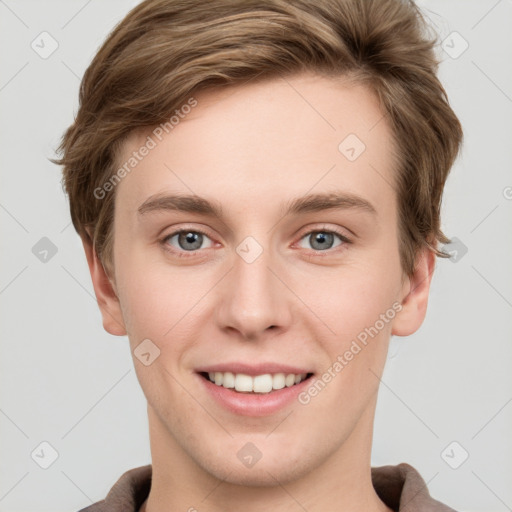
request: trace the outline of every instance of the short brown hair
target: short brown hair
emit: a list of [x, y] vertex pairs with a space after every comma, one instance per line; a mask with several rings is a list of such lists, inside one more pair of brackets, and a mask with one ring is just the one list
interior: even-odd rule
[[419, 9], [411, 0], [209, 0], [146, 0], [133, 9], [112, 31], [85, 72], [80, 88], [79, 107], [74, 123], [67, 129], [58, 148], [63, 158], [52, 160], [63, 166], [63, 184], [69, 197], [72, 222], [77, 232], [91, 242], [107, 271], [112, 271], [113, 223], [115, 188], [100, 199], [94, 192], [115, 174], [116, 155], [127, 135], [134, 130], [163, 123], [197, 91], [308, 71], [331, 76], [351, 76], [357, 83], [368, 84], [379, 98], [382, 110], [392, 129], [398, 161], [395, 177], [399, 223], [399, 247], [402, 270], [409, 275], [413, 273], [417, 251], [426, 246], [439, 256], [446, 257], [436, 244], [450, 242], [440, 229], [440, 211], [444, 184], [462, 143], [462, 128], [436, 75], [439, 62], [435, 55], [436, 37], [427, 36], [428, 27]]

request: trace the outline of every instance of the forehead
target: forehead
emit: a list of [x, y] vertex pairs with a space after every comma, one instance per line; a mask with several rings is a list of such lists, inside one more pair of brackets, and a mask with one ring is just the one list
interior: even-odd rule
[[158, 127], [133, 133], [125, 142], [117, 163], [123, 166], [143, 145], [152, 146], [116, 187], [116, 201], [125, 213], [134, 212], [151, 195], [169, 192], [198, 195], [221, 203], [225, 209], [231, 206], [234, 212], [246, 210], [249, 203], [256, 208], [279, 207], [283, 201], [311, 192], [342, 190], [364, 196], [379, 208], [386, 208], [393, 199], [392, 189], [394, 161], [392, 133], [373, 93], [364, 86], [309, 74], [304, 74], [293, 77], [280, 78], [201, 92], [193, 96], [193, 108], [179, 109], [166, 130]]

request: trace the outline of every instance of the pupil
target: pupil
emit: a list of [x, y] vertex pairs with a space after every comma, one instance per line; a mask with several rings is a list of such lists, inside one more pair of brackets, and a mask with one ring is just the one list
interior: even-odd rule
[[313, 243], [311, 244], [313, 248], [323, 250], [330, 247], [333, 242], [333, 234], [329, 233], [321, 232], [317, 232], [313, 238]]
[[[188, 232], [180, 234], [179, 241], [181, 248], [191, 250], [195, 250], [201, 247], [202, 243], [202, 236], [200, 233]], [[188, 247], [187, 244], [191, 244]], [[182, 245], [185, 244], [185, 247]]]

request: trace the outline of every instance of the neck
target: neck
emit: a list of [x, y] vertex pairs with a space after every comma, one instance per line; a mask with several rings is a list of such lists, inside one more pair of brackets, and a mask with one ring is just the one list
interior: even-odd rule
[[276, 477], [277, 471], [266, 471], [267, 478], [260, 482], [249, 482], [245, 485], [236, 480], [237, 471], [231, 468], [220, 478], [207, 471], [186, 452], [181, 447], [149, 405], [148, 410], [152, 459], [152, 481], [150, 493], [140, 512], [164, 512], [170, 510], [181, 510], [193, 512], [222, 512], [234, 510], [253, 512], [264, 510], [273, 510], [281, 512], [324, 512], [365, 510], [369, 512], [392, 512], [378, 497], [371, 482], [370, 459], [375, 402], [364, 413], [350, 436], [318, 467], [310, 468], [297, 478], [290, 477], [294, 471], [287, 470], [285, 478], [281, 473]]

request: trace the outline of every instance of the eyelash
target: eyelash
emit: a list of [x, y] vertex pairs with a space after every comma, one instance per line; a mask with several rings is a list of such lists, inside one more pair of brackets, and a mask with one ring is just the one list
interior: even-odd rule
[[[299, 241], [309, 235], [316, 233], [325, 233], [337, 235], [340, 239], [342, 243], [334, 248], [321, 251], [310, 249], [307, 250], [312, 251], [317, 255], [321, 257], [332, 254], [333, 251], [337, 252], [345, 250], [347, 245], [351, 244], [353, 242], [343, 233], [335, 229], [324, 227], [320, 227], [307, 231], [300, 236]], [[202, 250], [200, 249], [193, 251], [188, 251], [172, 249], [168, 248], [171, 246], [167, 243], [173, 237], [182, 233], [187, 233], [191, 232], [203, 235], [211, 239], [212, 237], [204, 231], [200, 229], [188, 229], [184, 228], [170, 233], [160, 240], [160, 242], [164, 249], [166, 251], [177, 257], [182, 258], [194, 257]]]

